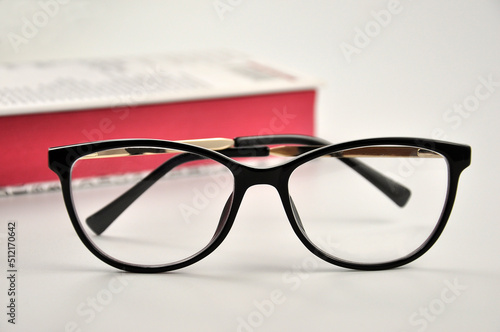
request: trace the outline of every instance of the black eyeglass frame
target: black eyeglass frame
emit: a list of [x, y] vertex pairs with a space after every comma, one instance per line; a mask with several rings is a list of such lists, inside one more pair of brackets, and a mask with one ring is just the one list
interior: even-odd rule
[[[137, 273], [154, 273], [170, 271], [186, 267], [204, 258], [215, 250], [224, 240], [232, 226], [245, 193], [251, 186], [259, 184], [269, 184], [277, 189], [288, 219], [295, 233], [306, 248], [318, 257], [332, 264], [346, 268], [362, 270], [381, 270], [395, 268], [412, 262], [430, 249], [440, 236], [449, 218], [454, 202], [461, 172], [470, 165], [471, 155], [471, 148], [465, 145], [428, 139], [403, 137], [364, 139], [337, 144], [332, 144], [314, 137], [298, 135], [272, 135], [268, 136], [259, 136], [239, 137], [234, 139], [234, 147], [226, 150], [216, 151], [194, 145], [172, 141], [145, 139], [133, 139], [104, 141], [49, 148], [49, 166], [59, 177], [61, 184], [64, 201], [73, 226], [80, 239], [89, 250], [102, 261], [116, 268]], [[110, 257], [94, 245], [83, 229], [74, 207], [71, 191], [71, 171], [74, 164], [78, 159], [100, 151], [135, 147], [147, 147], [177, 150], [198, 155], [204, 158], [211, 159], [227, 167], [234, 176], [234, 189], [224, 208], [218, 227], [209, 243], [201, 250], [188, 258], [172, 263], [159, 266], [146, 266], [127, 263]], [[301, 225], [300, 219], [289, 194], [288, 180], [295, 169], [305, 163], [322, 156], [356, 148], [386, 145], [415, 147], [438, 153], [444, 157], [448, 166], [448, 190], [445, 204], [436, 227], [425, 243], [419, 248], [405, 257], [384, 263], [364, 264], [345, 261], [326, 254], [309, 241]], [[267, 145], [290, 144], [315, 145], [310, 150], [302, 153], [285, 163], [267, 168], [256, 168], [240, 163], [230, 157], [268, 156], [270, 149]]]

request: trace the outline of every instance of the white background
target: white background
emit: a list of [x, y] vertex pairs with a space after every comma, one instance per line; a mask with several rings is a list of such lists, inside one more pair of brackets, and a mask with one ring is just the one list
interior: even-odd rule
[[[23, 35], [23, 29], [50, 1], [0, 1], [0, 58], [1, 62], [159, 53], [227, 47], [268, 58], [322, 78], [326, 83], [318, 94], [317, 135], [336, 142], [365, 137], [396, 136], [438, 137], [472, 145], [472, 165], [462, 175], [453, 213], [440, 240], [426, 255], [404, 268], [381, 272], [353, 272], [317, 261], [293, 235], [274, 191], [266, 187], [249, 190], [229, 238], [207, 259], [175, 273], [152, 275], [125, 274], [105, 265], [87, 251], [73, 231], [59, 192], [0, 200], [1, 268], [6, 271], [5, 234], [8, 220], [18, 221], [19, 266], [18, 325], [8, 326], [4, 308], [0, 315], [0, 331], [64, 331], [73, 323], [83, 331], [305, 331], [500, 331], [500, 230], [498, 202], [499, 174], [498, 132], [500, 97], [500, 9], [499, 1], [400, 1], [396, 12], [380, 27], [373, 15], [389, 8], [388, 1], [225, 1], [233, 10], [220, 14], [214, 7], [214, 1], [73, 1], [50, 7], [51, 16], [29, 35]], [[461, 114], [448, 112], [455, 106], [471, 102], [482, 79], [497, 82], [490, 94]], [[5, 278], [0, 279], [0, 307], [5, 308], [7, 286]], [[371, 27], [370, 36], [362, 46], [356, 31]], [[357, 46], [357, 52], [348, 57], [341, 50], [347, 44]], [[13, 34], [26, 39], [16, 45]], [[95, 310], [88, 304], [96, 297]]]

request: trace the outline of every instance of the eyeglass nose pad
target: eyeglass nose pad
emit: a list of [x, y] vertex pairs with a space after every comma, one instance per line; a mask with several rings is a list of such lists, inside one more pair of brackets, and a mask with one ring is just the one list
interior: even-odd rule
[[230, 212], [233, 200], [234, 195], [232, 192], [231, 194], [228, 198], [223, 209], [215, 234], [215, 236], [218, 236], [222, 230], [229, 216], [229, 212]]
[[303, 227], [302, 222], [299, 215], [294, 202], [291, 196], [289, 196], [290, 202], [290, 203], [294, 217], [299, 227], [304, 234], [305, 232], [305, 231]]

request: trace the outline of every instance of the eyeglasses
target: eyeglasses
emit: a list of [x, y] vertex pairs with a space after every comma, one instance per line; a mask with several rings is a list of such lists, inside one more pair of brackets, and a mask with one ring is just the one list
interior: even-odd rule
[[73, 225], [80, 239], [93, 254], [109, 265], [132, 272], [162, 272], [183, 268], [204, 258], [218, 247], [229, 232], [246, 191], [253, 185], [266, 184], [276, 187], [293, 230], [303, 244], [319, 258], [342, 267], [365, 270], [389, 269], [409, 263], [424, 254], [438, 239], [451, 213], [460, 174], [470, 163], [471, 150], [469, 146], [427, 139], [409, 138], [388, 138], [366, 139], [333, 145], [319, 138], [297, 135], [274, 135], [181, 141], [148, 140], [143, 139], [105, 141], [49, 148], [49, 166], [59, 177], [66, 206]]

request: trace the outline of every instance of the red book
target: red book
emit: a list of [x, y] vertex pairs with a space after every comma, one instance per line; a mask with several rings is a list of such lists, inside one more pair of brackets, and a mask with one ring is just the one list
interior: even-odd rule
[[318, 80], [246, 55], [227, 51], [184, 55], [163, 55], [146, 57], [87, 60], [71, 60], [39, 63], [7, 64], [0, 65], [0, 142], [3, 148], [0, 170], [0, 195], [47, 190], [47, 186], [39, 184], [57, 180], [48, 167], [47, 152], [49, 147], [101, 140], [131, 138], [148, 138], [172, 140], [218, 137], [234, 137], [248, 135], [293, 133], [298, 134], [313, 134], [315, 94]]

